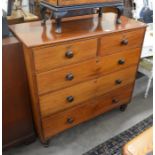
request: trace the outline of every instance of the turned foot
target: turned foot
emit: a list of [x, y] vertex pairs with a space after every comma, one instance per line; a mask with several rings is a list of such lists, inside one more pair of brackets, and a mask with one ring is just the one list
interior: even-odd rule
[[128, 105], [126, 104], [120, 106], [120, 111], [123, 112], [125, 111]]
[[48, 141], [42, 142], [42, 144], [45, 148], [49, 147], [50, 141], [51, 140], [46, 140]]

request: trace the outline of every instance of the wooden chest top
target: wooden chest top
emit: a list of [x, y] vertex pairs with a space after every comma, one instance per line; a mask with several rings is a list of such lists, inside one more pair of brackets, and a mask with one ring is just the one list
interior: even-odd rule
[[41, 26], [41, 21], [38, 21], [29, 23], [25, 23], [13, 25], [10, 26], [10, 28], [15, 35], [28, 47], [34, 47], [38, 46], [49, 45], [62, 42], [71, 41], [78, 39], [89, 38], [94, 37], [98, 35], [106, 35], [106, 34], [118, 32], [123, 31], [129, 31], [129, 30], [141, 28], [146, 27], [146, 24], [128, 18], [123, 16], [121, 18], [122, 22], [123, 23], [119, 25], [115, 24], [115, 20], [116, 18], [115, 14], [106, 13], [102, 18], [99, 18], [98, 15], [86, 15], [88, 16], [70, 18], [66, 19], [62, 24], [63, 32], [60, 34], [55, 33], [55, 24], [51, 22], [53, 21], [48, 21], [45, 26]]

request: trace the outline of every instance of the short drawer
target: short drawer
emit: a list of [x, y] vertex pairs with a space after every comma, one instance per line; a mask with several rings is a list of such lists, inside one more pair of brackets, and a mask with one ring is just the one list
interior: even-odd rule
[[134, 30], [126, 32], [118, 32], [114, 34], [114, 33], [109, 35], [105, 35], [105, 36], [101, 38], [100, 42], [100, 46], [99, 55], [102, 56], [112, 54], [118, 52], [127, 50], [133, 48], [140, 47], [142, 46], [145, 30], [146, 29], [138, 29]]
[[49, 115], [60, 111], [74, 106], [80, 104], [85, 101], [90, 99], [96, 96], [99, 96], [111, 91], [112, 90], [123, 86], [133, 82], [135, 78], [136, 67], [134, 66], [127, 69], [104, 76], [97, 79], [86, 82], [81, 83], [65, 89], [44, 95], [41, 95], [40, 98], [40, 106], [42, 117], [44, 117], [49, 116]]
[[58, 67], [74, 63], [84, 60], [97, 57], [96, 56], [97, 48], [97, 39], [89, 39], [91, 40], [87, 40], [69, 43], [54, 46], [50, 47], [41, 48], [33, 49], [33, 53], [35, 66], [36, 72], [39, 72], [49, 70]]
[[38, 74], [36, 75], [37, 79], [38, 91], [39, 95], [44, 93], [61, 89], [67, 87], [71, 86], [80, 82], [92, 79], [97, 76], [96, 59], [92, 59], [83, 62], [71, 65], [67, 65], [67, 66], [56, 69]]
[[118, 70], [126, 68], [132, 65], [136, 65], [140, 62], [139, 61], [141, 50], [140, 48], [133, 48], [135, 49], [130, 49], [114, 54], [102, 57], [99, 57], [99, 60], [97, 64], [97, 67], [99, 71], [102, 75], [104, 75], [111, 72], [118, 71]]
[[104, 95], [97, 98], [92, 99], [78, 106], [54, 115], [52, 115], [49, 117], [43, 119], [43, 128], [45, 140], [52, 136], [64, 130], [72, 127], [80, 123], [88, 120], [107, 111], [117, 107], [121, 105], [121, 104], [125, 104], [129, 102], [131, 97], [133, 86], [133, 84], [130, 84], [127, 86], [122, 87]]

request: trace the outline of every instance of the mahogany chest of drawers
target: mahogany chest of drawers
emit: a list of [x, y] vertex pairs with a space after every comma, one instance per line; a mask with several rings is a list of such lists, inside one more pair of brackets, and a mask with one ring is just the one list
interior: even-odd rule
[[134, 85], [137, 68], [139, 61], [146, 26], [145, 24], [122, 16], [122, 24], [116, 25], [111, 14], [105, 14], [102, 19], [95, 15], [85, 16], [81, 18], [77, 17], [71, 19], [63, 22], [63, 26], [64, 30], [62, 34], [58, 34], [53, 30], [54, 25], [48, 22], [45, 27], [41, 27], [40, 22], [27, 23], [10, 26], [12, 31], [23, 43], [24, 52], [27, 71], [32, 99], [32, 105], [36, 129], [41, 140], [44, 143], [48, 141], [50, 137], [66, 129], [88, 120], [112, 109], [120, 107], [122, 111], [125, 109], [127, 104], [130, 102]]

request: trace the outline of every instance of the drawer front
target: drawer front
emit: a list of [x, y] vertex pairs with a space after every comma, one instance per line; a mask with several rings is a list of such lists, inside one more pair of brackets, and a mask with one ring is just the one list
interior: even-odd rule
[[66, 43], [66, 44], [49, 47], [44, 48], [36, 49], [33, 50], [34, 60], [36, 72], [39, 72], [49, 70], [58, 67], [74, 63], [84, 60], [97, 57], [96, 56], [97, 48], [97, 39], [90, 39], [92, 40], [78, 41], [80, 42]]
[[106, 76], [101, 76], [103, 77], [98, 78], [97, 83], [97, 88], [96, 95], [99, 96], [112, 90], [123, 86], [129, 84], [127, 83], [131, 83], [134, 82], [136, 74], [137, 68], [137, 66], [133, 66], [126, 69], [122, 70], [121, 70], [117, 72], [110, 74]]
[[124, 51], [128, 49], [139, 47], [141, 47], [143, 41], [145, 30], [146, 29], [136, 29], [138, 30], [134, 30], [126, 32], [120, 32], [113, 34], [107, 35], [101, 38], [101, 42], [100, 46], [99, 55], [102, 56], [112, 54], [117, 52]]
[[63, 110], [67, 108], [72, 107], [76, 105], [89, 99], [94, 97], [96, 92], [96, 80], [92, 80], [90, 81], [78, 84], [68, 88], [48, 94], [40, 96], [40, 105], [41, 113], [42, 117], [49, 116], [49, 115], [57, 112], [61, 110]]
[[93, 60], [84, 61], [84, 62], [72, 65], [70, 65], [60, 68], [56, 69], [46, 72], [38, 74], [37, 75], [38, 93], [41, 94], [51, 91], [53, 91], [67, 87], [71, 86], [80, 82], [92, 79], [97, 76], [96, 59], [91, 59]]
[[118, 106], [122, 104], [128, 103], [130, 101], [131, 93], [132, 95], [133, 84], [130, 84], [130, 85], [116, 89], [116, 90], [104, 95], [97, 98], [92, 99], [78, 106], [65, 111], [51, 116], [43, 119], [43, 126], [45, 140], [52, 136], [68, 128], [70, 128], [80, 123], [90, 119], [105, 112]]
[[140, 48], [134, 48], [136, 49], [132, 49], [124, 51], [123, 51], [119, 53], [114, 54], [102, 57], [99, 57], [99, 62], [97, 64], [99, 72], [104, 75], [105, 74], [112, 72], [117, 71], [121, 69], [127, 68], [129, 66], [133, 65], [137, 65], [139, 61], [141, 50]]
[[48, 94], [40, 96], [40, 105], [41, 109], [42, 117], [49, 116], [49, 115], [68, 108], [80, 104], [85, 101], [96, 96], [99, 96], [111, 91], [112, 90], [123, 86], [134, 81], [135, 77], [136, 67], [134, 66], [135, 67], [131, 67], [125, 70], [121, 70], [121, 71], [104, 76], [97, 79], [86, 82], [81, 83], [65, 89]]

